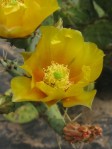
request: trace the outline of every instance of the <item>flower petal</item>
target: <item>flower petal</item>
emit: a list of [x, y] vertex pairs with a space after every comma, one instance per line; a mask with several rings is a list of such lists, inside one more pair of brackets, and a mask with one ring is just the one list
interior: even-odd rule
[[47, 95], [48, 96], [44, 99], [42, 99], [42, 102], [46, 102], [54, 100], [57, 100], [58, 101], [64, 98], [65, 96], [65, 92], [63, 90], [54, 88], [49, 86], [49, 85], [46, 84], [42, 81], [37, 83], [37, 88]]
[[45, 97], [45, 94], [44, 94], [39, 90], [36, 88], [31, 89], [31, 80], [29, 78], [23, 77], [14, 77], [16, 78], [12, 79], [11, 84], [12, 91], [14, 95], [13, 97], [13, 101], [15, 102], [28, 101], [40, 101], [41, 98]]
[[[16, 34], [19, 30], [21, 33], [23, 21], [23, 16], [26, 8], [24, 4], [18, 4], [16, 5], [4, 7], [0, 7], [1, 11], [0, 9], [0, 17], [1, 15], [0, 20], [0, 36], [5, 37], [13, 37], [13, 35], [16, 36]], [[3, 18], [5, 19], [2, 19]]]
[[[50, 27], [46, 26], [48, 27], [41, 27], [42, 35], [41, 41], [41, 45], [45, 45], [42, 51], [40, 47], [36, 47], [39, 49], [36, 51], [40, 53], [40, 55], [43, 55], [43, 52], [47, 51], [47, 54], [48, 52], [50, 56], [50, 60], [53, 61], [58, 62], [56, 63], [61, 63], [66, 65], [71, 63], [71, 62], [75, 60], [75, 56], [80, 52], [80, 50], [83, 46], [83, 38], [81, 32], [75, 30], [63, 28], [64, 29], [60, 29], [52, 26]], [[43, 61], [43, 58], [42, 59]]]
[[104, 54], [102, 50], [98, 49], [98, 46], [97, 48], [96, 44], [88, 42], [87, 43], [85, 42], [84, 50], [85, 48], [87, 52], [85, 52], [86, 54], [84, 59], [82, 59], [82, 62], [87, 65], [89, 65], [91, 69], [91, 73], [90, 80], [91, 82], [97, 79], [101, 73], [103, 66], [103, 60]]
[[103, 64], [103, 60], [104, 54], [102, 50], [98, 49], [98, 46], [97, 48], [96, 44], [88, 42], [85, 42], [83, 46], [83, 48], [81, 52], [81, 54], [80, 52], [77, 58], [74, 62], [70, 67], [71, 71], [72, 69], [71, 74], [71, 79], [75, 73], [76, 69], [73, 68], [78, 68], [76, 67], [80, 68], [80, 73], [84, 74], [85, 75], [84, 71], [85, 73], [87, 70], [89, 74], [90, 72], [90, 77], [89, 82], [92, 82], [96, 80], [99, 76], [102, 70]]
[[81, 105], [91, 108], [92, 103], [95, 95], [96, 94], [96, 90], [93, 90], [89, 92], [85, 91], [83, 89], [79, 90], [79, 95], [78, 92], [76, 96], [72, 96], [64, 99], [62, 101], [64, 107], [70, 107], [78, 105]]
[[0, 11], [0, 16], [3, 16], [1, 17], [0, 18], [0, 23], [3, 23], [1, 24], [0, 25], [0, 36], [4, 37], [13, 38], [24, 37], [31, 34], [31, 33], [35, 31], [35, 30], [42, 22], [42, 21], [59, 8], [58, 4], [56, 0], [48, 0], [44, 1], [40, 0], [24, 0], [23, 4], [22, 2], [20, 2], [16, 1], [14, 4], [11, 4], [11, 2], [4, 6], [0, 4], [0, 9], [3, 9], [1, 10]]
[[[44, 1], [40, 0], [31, 0], [33, 1], [29, 0], [24, 0], [24, 2], [26, 5], [28, 9], [27, 8], [26, 13], [24, 17], [24, 19], [27, 26], [27, 23], [32, 26], [33, 25], [36, 27], [34, 22], [36, 22], [33, 20], [36, 20], [39, 26], [41, 22], [48, 16], [58, 9], [59, 9], [59, 8], [58, 4], [56, 0], [48, 0]], [[32, 10], [29, 8], [33, 8]], [[33, 21], [31, 21], [32, 19]]]
[[32, 77], [32, 81], [31, 84], [32, 88], [35, 87], [37, 81], [38, 82], [42, 80], [43, 80], [44, 74], [43, 68], [40, 67], [39, 61], [39, 57], [34, 53], [28, 58], [26, 55], [26, 61], [23, 63], [25, 64], [20, 67], [22, 68], [28, 72]]

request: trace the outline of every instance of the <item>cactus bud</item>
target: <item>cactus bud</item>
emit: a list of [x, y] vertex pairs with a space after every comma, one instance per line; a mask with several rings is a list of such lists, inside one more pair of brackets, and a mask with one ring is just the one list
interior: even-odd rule
[[102, 128], [100, 126], [92, 125], [81, 125], [77, 123], [69, 123], [64, 127], [63, 132], [64, 130], [64, 136], [65, 140], [69, 142], [70, 143], [79, 143], [86, 142], [90, 142], [97, 138], [97, 137], [102, 135]]

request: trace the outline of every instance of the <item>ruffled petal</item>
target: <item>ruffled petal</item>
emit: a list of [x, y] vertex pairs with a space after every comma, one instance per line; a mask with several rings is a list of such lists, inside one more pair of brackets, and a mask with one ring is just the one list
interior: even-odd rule
[[45, 96], [45, 94], [41, 92], [41, 91], [36, 88], [31, 89], [31, 79], [24, 77], [14, 77], [16, 78], [12, 79], [11, 84], [12, 91], [14, 96], [13, 95], [13, 100], [14, 102], [29, 101], [40, 101], [42, 97], [43, 99]]

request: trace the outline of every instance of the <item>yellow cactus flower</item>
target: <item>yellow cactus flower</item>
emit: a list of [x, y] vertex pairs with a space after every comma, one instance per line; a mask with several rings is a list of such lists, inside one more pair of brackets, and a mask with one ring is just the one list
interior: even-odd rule
[[1, 37], [12, 38], [17, 38], [24, 37], [31, 34], [33, 32], [34, 32], [37, 27], [41, 24], [43, 20], [59, 8], [58, 4], [56, 0], [0, 0], [0, 35]]
[[41, 27], [42, 36], [38, 44], [36, 49], [33, 53], [29, 54], [28, 53], [24, 54], [25, 61], [22, 67], [25, 70], [31, 75], [31, 78], [24, 76], [15, 77], [11, 82], [11, 85], [14, 96], [13, 97], [13, 102], [28, 101], [41, 101], [46, 103], [49, 105], [55, 104], [56, 102], [61, 101], [65, 107], [70, 107], [76, 105], [83, 105], [89, 107], [91, 107], [92, 102], [94, 97], [96, 93], [96, 90], [87, 91], [85, 88], [91, 83], [95, 81], [99, 76], [102, 70], [104, 53], [93, 43], [88, 42], [84, 42], [81, 32], [75, 30], [63, 28], [61, 29], [51, 26], [50, 27]]

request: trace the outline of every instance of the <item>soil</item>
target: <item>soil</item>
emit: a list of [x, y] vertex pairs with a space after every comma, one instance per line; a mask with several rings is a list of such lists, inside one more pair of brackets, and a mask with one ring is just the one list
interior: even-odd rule
[[[63, 140], [65, 139], [59, 137], [42, 118], [37, 119], [29, 123], [21, 125], [20, 124], [16, 124], [9, 122], [4, 119], [3, 115], [0, 115], [0, 149], [61, 149], [59, 148], [66, 149], [71, 149], [74, 147]], [[102, 74], [100, 78], [97, 80], [96, 87], [98, 91], [97, 95], [94, 100], [92, 110], [90, 110], [86, 108], [80, 107], [76, 107], [70, 108], [68, 112], [72, 120], [78, 113], [83, 112], [81, 119], [84, 123], [90, 123], [99, 124], [103, 129], [103, 137], [99, 138], [92, 143], [83, 145], [83, 149], [112, 149], [112, 96], [112, 74], [109, 70], [104, 69]], [[6, 42], [7, 41], [1, 39], [0, 42], [0, 54], [2, 58], [3, 56], [3, 52], [4, 50], [7, 54], [7, 58], [11, 59], [15, 59], [19, 56], [18, 51], [18, 49], [14, 47], [10, 47], [10, 44]], [[0, 89], [0, 93], [3, 94], [10, 86], [11, 75], [0, 65], [0, 82], [1, 86]]]

